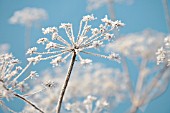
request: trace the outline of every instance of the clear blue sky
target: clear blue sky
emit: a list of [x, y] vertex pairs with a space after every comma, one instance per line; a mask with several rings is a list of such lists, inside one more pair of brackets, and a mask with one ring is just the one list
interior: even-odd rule
[[[82, 16], [93, 13], [97, 18], [103, 18], [107, 13], [108, 15], [106, 6], [104, 6], [99, 9], [89, 12], [86, 11], [87, 1], [85, 0], [0, 0], [0, 44], [5, 43], [9, 43], [11, 48], [10, 50], [15, 56], [25, 62], [25, 52], [24, 47], [25, 27], [21, 25], [11, 25], [8, 20], [12, 16], [15, 11], [23, 9], [25, 7], [33, 7], [42, 8], [46, 10], [49, 16], [48, 20], [41, 23], [41, 27], [54, 26], [59, 26], [61, 22], [69, 22], [73, 24], [75, 30], [78, 29], [79, 21], [81, 20]], [[117, 19], [121, 20], [127, 25], [121, 30], [120, 34], [124, 34], [136, 32], [140, 32], [146, 29], [152, 29], [167, 34], [168, 32], [165, 20], [164, 10], [163, 9], [162, 0], [134, 0], [134, 2], [132, 5], [122, 4], [116, 4], [114, 6]], [[161, 97], [152, 102], [144, 113], [170, 113], [170, 99], [169, 97], [170, 93], [170, 89], [168, 88], [166, 93]], [[43, 36], [41, 32], [41, 28], [33, 27], [31, 31], [31, 44], [32, 46], [36, 45], [36, 40]], [[116, 112], [119, 113], [119, 111]]]

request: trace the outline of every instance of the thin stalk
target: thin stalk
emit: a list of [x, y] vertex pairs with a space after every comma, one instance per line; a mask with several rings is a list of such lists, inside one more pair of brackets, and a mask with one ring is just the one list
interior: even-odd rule
[[[5, 109], [3, 110], [5, 112], [7, 109], [9, 112], [11, 112], [11, 113], [18, 113], [14, 111], [8, 107], [2, 101], [0, 101], [0, 104]], [[6, 110], [5, 110], [6, 109]]]
[[137, 113], [138, 109], [138, 107], [136, 106], [132, 106], [130, 110], [130, 113]]
[[14, 95], [24, 101], [29, 104], [41, 113], [44, 113], [44, 111], [43, 111], [38, 107], [35, 105], [30, 101], [18, 94], [14, 94]]
[[109, 3], [107, 5], [109, 14], [111, 19], [114, 20], [116, 19], [114, 10], [113, 6], [114, 8], [113, 4], [114, 6], [114, 2], [113, 1], [109, 1]]
[[123, 72], [124, 70], [126, 74], [125, 74], [128, 80], [127, 86], [128, 84], [128, 89], [131, 101], [133, 101], [134, 93], [132, 82], [130, 78], [130, 73], [127, 62], [125, 58], [126, 57], [123, 57], [122, 62], [123, 66], [122, 64]]
[[[30, 101], [18, 94], [14, 93], [14, 96], [19, 98], [29, 104], [41, 113], [44, 113], [42, 110]], [[8, 91], [10, 90], [4, 85], [3, 85], [4, 88]], [[4, 81], [2, 80], [0, 80], [0, 82], [2, 82], [4, 84]]]
[[56, 109], [56, 113], [60, 113], [61, 106], [65, 92], [69, 81], [70, 77], [74, 64], [76, 57], [76, 53], [77, 52], [73, 51], [72, 59], [71, 59], [69, 68], [65, 79], [64, 83], [62, 87], [62, 89], [60, 93], [59, 98]]
[[168, 29], [169, 33], [170, 31], [170, 14], [168, 8], [168, 1], [166, 0], [162, 0], [165, 14], [166, 21]]
[[147, 97], [153, 89], [157, 84], [158, 82], [164, 74], [168, 68], [166, 65], [155, 78], [151, 81], [149, 85], [146, 89], [144, 95], [143, 93], [142, 98], [140, 102], [140, 106], [146, 104], [144, 103], [148, 101], [146, 101]]

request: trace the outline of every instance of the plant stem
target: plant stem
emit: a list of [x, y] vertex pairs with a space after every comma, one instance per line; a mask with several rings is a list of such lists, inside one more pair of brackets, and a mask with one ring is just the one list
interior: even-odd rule
[[165, 14], [166, 21], [168, 29], [169, 33], [170, 31], [170, 16], [168, 8], [168, 1], [166, 0], [162, 0]]
[[163, 67], [162, 71], [161, 69], [158, 75], [154, 78], [153, 79], [147, 87], [144, 94], [143, 93], [142, 98], [140, 102], [140, 105], [144, 105], [147, 101], [147, 97], [158, 83], [159, 80], [161, 80], [161, 76], [162, 78], [164, 74], [168, 68], [168, 66], [164, 66], [166, 67]]
[[130, 113], [137, 113], [138, 109], [138, 107], [136, 106], [132, 106], [130, 110]]
[[109, 14], [111, 19], [114, 20], [116, 19], [114, 10], [113, 6], [114, 8], [114, 2], [113, 1], [109, 1], [109, 3], [107, 5]]
[[[37, 110], [42, 113], [43, 113], [45, 112], [40, 109], [40, 108], [33, 104], [33, 103], [22, 96], [18, 94], [14, 93], [14, 97], [15, 96], [19, 98], [29, 104]], [[10, 90], [4, 85], [2, 86], [8, 91]], [[4, 84], [4, 81], [0, 79], [0, 83], [1, 82]]]
[[44, 111], [43, 111], [35, 105], [30, 101], [18, 94], [14, 94], [15, 96], [21, 99], [32, 106], [33, 107], [41, 113], [44, 113]]
[[77, 52], [73, 51], [72, 59], [71, 59], [69, 68], [65, 79], [64, 83], [62, 87], [62, 89], [60, 93], [59, 98], [56, 109], [56, 113], [60, 113], [61, 106], [64, 95], [69, 81], [70, 77], [73, 67], [76, 57], [76, 53]]

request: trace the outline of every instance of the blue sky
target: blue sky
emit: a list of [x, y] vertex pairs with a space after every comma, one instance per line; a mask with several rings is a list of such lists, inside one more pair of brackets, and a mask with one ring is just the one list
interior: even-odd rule
[[[78, 28], [79, 22], [82, 17], [84, 15], [93, 13], [96, 17], [101, 18], [102, 18], [107, 14], [107, 10], [106, 6], [104, 6], [99, 9], [89, 12], [86, 11], [87, 1], [85, 0], [56, 0], [58, 1], [52, 0], [47, 1], [45, 0], [35, 0], [37, 1], [29, 0], [0, 0], [0, 18], [1, 16], [0, 25], [0, 43], [10, 43], [11, 47], [11, 51], [14, 51], [14, 53], [17, 57], [22, 58], [20, 56], [24, 55], [24, 50], [20, 48], [24, 46], [24, 39], [25, 27], [21, 25], [11, 25], [8, 20], [13, 14], [15, 11], [23, 9], [25, 7], [33, 7], [42, 8], [46, 10], [50, 18], [46, 21], [41, 22], [41, 26], [43, 27], [52, 26], [59, 26], [61, 22], [68, 22], [73, 23], [73, 25], [76, 31]], [[132, 5], [122, 4], [115, 4], [115, 6], [114, 7], [117, 19], [122, 20], [126, 25], [127, 26], [122, 29], [120, 34], [124, 34], [143, 31], [145, 29], [153, 29], [160, 32], [166, 33], [168, 32], [167, 30], [162, 2], [161, 0], [135, 0], [133, 4]], [[35, 44], [35, 41], [41, 36], [42, 36], [41, 32], [41, 28], [42, 27], [38, 28], [33, 27], [31, 33], [31, 40], [32, 44]]]
[[[31, 46], [36, 45], [36, 40], [43, 36], [41, 32], [41, 28], [42, 27], [55, 26], [59, 26], [63, 22], [68, 22], [73, 24], [75, 32], [77, 30], [79, 25], [79, 21], [81, 20], [82, 16], [93, 13], [99, 19], [104, 17], [107, 13], [107, 7], [103, 6], [100, 8], [91, 12], [86, 11], [87, 4], [87, 0], [0, 0], [0, 44], [5, 43], [9, 43], [11, 48], [10, 50], [16, 57], [20, 59], [25, 63], [26, 60], [25, 55], [25, 48], [24, 50], [25, 44], [24, 45], [25, 39], [24, 40], [25, 35], [25, 27], [21, 25], [13, 25], [9, 24], [9, 19], [15, 11], [20, 10], [26, 7], [31, 7], [42, 8], [46, 10], [48, 14], [48, 20], [42, 22], [40, 27], [32, 27], [31, 32]], [[146, 29], [151, 29], [168, 34], [162, 2], [162, 0], [134, 0], [134, 3], [130, 5], [126, 4], [115, 4], [114, 7], [117, 19], [121, 20], [127, 25], [120, 30], [120, 35], [128, 34], [129, 33], [140, 32]], [[168, 88], [166, 93], [164, 94], [149, 105], [145, 113], [170, 113], [170, 108], [168, 103], [170, 103], [170, 99], [168, 98], [170, 93], [170, 89]], [[118, 112], [120, 111], [115, 111]]]

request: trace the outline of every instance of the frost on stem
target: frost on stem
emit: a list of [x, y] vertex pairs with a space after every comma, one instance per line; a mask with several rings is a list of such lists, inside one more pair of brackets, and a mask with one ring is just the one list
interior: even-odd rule
[[[118, 70], [110, 68], [108, 68], [101, 64], [95, 64], [84, 67], [79, 64], [76, 63], [73, 69], [78, 71], [73, 71], [72, 75], [73, 75], [70, 79], [69, 85], [66, 91], [63, 102], [63, 106], [60, 112], [64, 112], [64, 106], [74, 100], [75, 100], [74, 103], [76, 103], [83, 98], [85, 98], [89, 95], [91, 95], [95, 96], [99, 99], [104, 97], [107, 101], [108, 99], [109, 107], [108, 109], [114, 110], [113, 109], [121, 103], [127, 98], [127, 79], [125, 75], [125, 73], [123, 73]], [[58, 96], [59, 94], [65, 77], [62, 75], [66, 75], [65, 74], [68, 66], [63, 66], [61, 67], [53, 68], [53, 70], [46, 70], [42, 73], [42, 77], [41, 79], [37, 79], [36, 82], [34, 81], [31, 83], [33, 87], [32, 92], [38, 91], [43, 89], [45, 85], [39, 85], [42, 83], [48, 83], [48, 81], [55, 81], [56, 85], [57, 86], [51, 89], [43, 90], [43, 92], [35, 94], [29, 98], [31, 100], [38, 104], [42, 109], [43, 107], [45, 112], [55, 113], [56, 100], [58, 100]], [[31, 106], [26, 106], [24, 110], [26, 112], [30, 110]], [[32, 112], [36, 113], [36, 111], [32, 109], [31, 113]]]
[[166, 37], [165, 37], [164, 41], [164, 45], [160, 48], [158, 49], [156, 53], [157, 57], [157, 64], [159, 65], [161, 63], [165, 62], [167, 65], [168, 67], [170, 64], [170, 35]]
[[[74, 35], [72, 25], [71, 23], [62, 23], [59, 27], [60, 29], [64, 29], [67, 35], [68, 39], [64, 39], [61, 35], [60, 37], [57, 27], [52, 27], [42, 28], [42, 31], [44, 35], [49, 35], [51, 36], [51, 40], [48, 38], [41, 38], [36, 42], [39, 44], [45, 45], [46, 52], [38, 52], [36, 47], [35, 47], [28, 49], [27, 54], [33, 55], [32, 54], [42, 55], [41, 57], [40, 55], [39, 60], [45, 60], [52, 59], [51, 63], [53, 66], [57, 66], [61, 63], [66, 61], [67, 59], [72, 53], [74, 50], [76, 53], [76, 57], [77, 55], [81, 62], [81, 64], [87, 64], [92, 62], [92, 60], [88, 59], [84, 59], [81, 57], [81, 53], [87, 54], [99, 57], [106, 58], [112, 60], [119, 61], [120, 59], [118, 55], [119, 54], [114, 53], [111, 55], [107, 56], [94, 53], [86, 52], [86, 50], [95, 49], [99, 49], [105, 45], [109, 41], [114, 39], [112, 32], [115, 29], [119, 29], [117, 28], [121, 27], [125, 24], [120, 21], [113, 21], [108, 19], [107, 16], [101, 20], [103, 24], [99, 24], [99, 28], [92, 28], [92, 26], [88, 24], [90, 23], [88, 22], [93, 21], [97, 19], [97, 18], [92, 15], [86, 15], [88, 16], [83, 16], [82, 20], [80, 22], [79, 33], [78, 31], [77, 39]], [[42, 58], [43, 54], [44, 55], [48, 56], [43, 58]]]
[[[23, 79], [19, 81], [17, 80], [21, 77], [31, 64], [33, 62], [29, 62], [27, 66], [26, 67], [22, 69], [23, 68], [17, 65], [21, 62], [19, 60], [14, 58], [12, 54], [1, 54], [0, 57], [0, 101], [4, 102], [3, 101], [3, 99], [7, 99], [9, 101], [14, 98], [17, 97], [28, 103], [33, 107], [40, 111], [42, 111], [39, 108], [34, 105], [29, 101], [20, 95], [18, 93], [19, 90], [21, 93], [25, 93], [28, 89], [28, 86], [26, 82], [29, 79], [35, 78], [37, 75], [38, 74], [34, 71], [31, 71], [29, 75]], [[8, 108], [7, 105], [6, 107]]]

